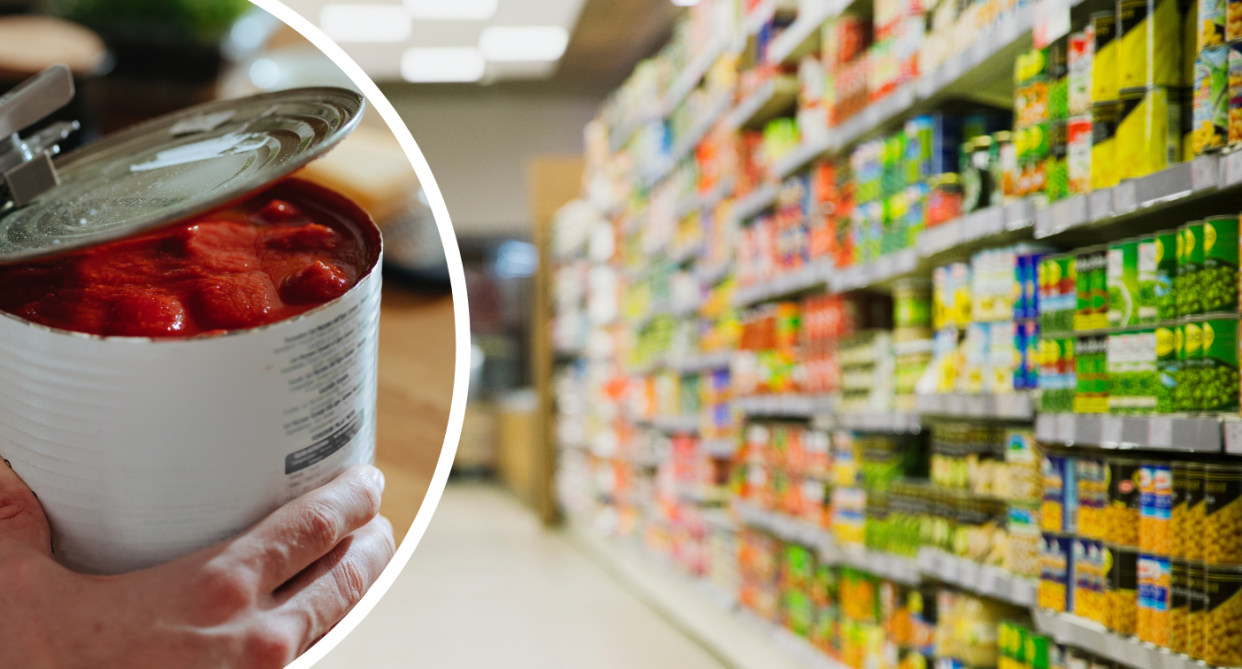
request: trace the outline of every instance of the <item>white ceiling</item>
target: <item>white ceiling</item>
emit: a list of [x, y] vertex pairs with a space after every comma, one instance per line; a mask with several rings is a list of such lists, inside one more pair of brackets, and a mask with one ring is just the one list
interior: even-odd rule
[[[380, 81], [399, 81], [401, 54], [410, 47], [476, 47], [483, 29], [489, 26], [561, 26], [572, 35], [585, 0], [499, 0], [497, 12], [490, 21], [415, 21], [410, 39], [403, 43], [359, 43], [341, 44], [347, 53], [373, 78]], [[485, 80], [534, 79], [551, 77], [560, 63], [548, 63], [488, 63]], [[317, 24], [322, 7], [329, 4], [390, 5], [401, 6], [401, 0], [285, 0], [285, 4]]]

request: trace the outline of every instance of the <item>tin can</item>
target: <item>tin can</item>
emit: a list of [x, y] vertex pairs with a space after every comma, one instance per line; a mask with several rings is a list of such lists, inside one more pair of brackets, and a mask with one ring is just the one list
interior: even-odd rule
[[1225, 15], [1225, 43], [1232, 43], [1242, 39], [1242, 4], [1237, 0], [1226, 0]]
[[1109, 404], [1109, 383], [1107, 361], [1108, 336], [1104, 335], [1088, 335], [1078, 337], [1075, 346], [1076, 378], [1077, 390], [1074, 402], [1074, 412], [1079, 413], [1107, 413]]
[[1074, 318], [1077, 308], [1077, 271], [1076, 256], [1072, 254], [1059, 254], [1045, 257], [1040, 266], [1040, 283], [1042, 292], [1039, 305], [1041, 331], [1046, 334], [1068, 332], [1074, 330]]
[[[1228, 125], [1227, 142], [1231, 147], [1242, 143], [1242, 42], [1229, 44], [1227, 68], [1228, 104]], [[1242, 10], [1242, 2], [1234, 2], [1230, 4], [1231, 9], [1235, 6]]]
[[1194, 286], [1202, 293], [1198, 300], [1202, 305], [1204, 313], [1238, 311], [1239, 253], [1239, 217], [1235, 216], [1215, 216], [1205, 219], [1203, 227], [1203, 264]]
[[1054, 202], [1065, 198], [1070, 194], [1068, 163], [1068, 122], [1064, 120], [1052, 121], [1049, 130], [1049, 152], [1045, 165], [1045, 191], [1050, 202]]
[[1117, 100], [1119, 90], [1118, 69], [1117, 18], [1115, 11], [1110, 10], [1093, 13], [1090, 17], [1090, 23], [1094, 39], [1094, 52], [1091, 82], [1091, 97], [1093, 105]]
[[1185, 557], [1192, 561], [1202, 561], [1204, 557], [1205, 542], [1204, 535], [1206, 524], [1206, 503], [1204, 491], [1205, 466], [1200, 463], [1191, 462], [1186, 464], [1186, 482], [1185, 486], [1186, 504], [1186, 518], [1183, 544]]
[[1071, 537], [1052, 533], [1045, 533], [1042, 537], [1040, 552], [1040, 581], [1037, 593], [1037, 601], [1039, 607], [1059, 612], [1073, 611], [1073, 584], [1074, 563], [1073, 541]]
[[1205, 565], [1201, 561], [1189, 560], [1187, 564], [1187, 600], [1186, 635], [1186, 654], [1193, 659], [1202, 659], [1204, 647], [1203, 636], [1205, 626], [1207, 599], [1205, 584]]
[[1212, 46], [1201, 51], [1196, 61], [1193, 100], [1193, 145], [1196, 156], [1225, 146], [1228, 135], [1228, 118], [1229, 94], [1227, 76], [1228, 46]]
[[1041, 336], [1040, 349], [1041, 364], [1038, 382], [1041, 390], [1040, 399], [1040, 411], [1048, 413], [1068, 413], [1073, 412], [1077, 386], [1077, 375], [1075, 351], [1076, 339], [1072, 337], [1045, 335]]
[[1177, 358], [1178, 381], [1174, 394], [1174, 406], [1175, 412], [1189, 412], [1197, 410], [1197, 400], [1193, 392], [1194, 388], [1188, 381], [1187, 371], [1190, 363], [1190, 357], [1192, 352], [1197, 356], [1202, 344], [1202, 333], [1198, 325], [1193, 323], [1180, 323], [1176, 326], [1175, 335], [1175, 346]]
[[1189, 610], [1188, 563], [1184, 559], [1173, 558], [1170, 562], [1171, 585], [1169, 611], [1169, 641], [1168, 648], [1172, 651], [1177, 653], [1186, 654], [1188, 646], [1187, 627], [1187, 622]]
[[1070, 35], [1068, 47], [1069, 71], [1068, 112], [1071, 117], [1089, 114], [1092, 101], [1092, 73], [1094, 57], [1094, 31], [1089, 23], [1084, 30]]
[[1120, 178], [1120, 167], [1116, 164], [1117, 150], [1115, 137], [1121, 112], [1121, 102], [1115, 101], [1095, 103], [1092, 111], [1091, 190], [1100, 190], [1117, 185]]
[[1137, 304], [1139, 295], [1138, 276], [1138, 239], [1129, 239], [1110, 245], [1107, 254], [1106, 276], [1108, 300], [1107, 324], [1109, 328], [1123, 328], [1138, 324]]
[[1107, 585], [1105, 627], [1119, 634], [1126, 635], [1134, 635], [1137, 628], [1138, 604], [1138, 553], [1134, 548], [1105, 544], [1105, 564]]
[[1171, 464], [1167, 461], [1144, 461], [1140, 467], [1140, 504], [1139, 547], [1142, 552], [1166, 556], [1170, 555], [1170, 529], [1173, 489]]
[[1105, 581], [1105, 559], [1103, 546], [1099, 541], [1078, 537], [1072, 541], [1074, 572], [1073, 612], [1077, 615], [1102, 624], [1105, 619], [1104, 585]]
[[1177, 0], [1119, 0], [1117, 7], [1118, 41], [1118, 88], [1122, 90], [1136, 87], [1181, 85], [1181, 44], [1182, 20]]
[[1150, 328], [1134, 328], [1108, 334], [1107, 357], [1109, 414], [1149, 414], [1155, 411], [1158, 399], [1155, 386], [1157, 367], [1157, 343], [1155, 330]]
[[1181, 362], [1178, 358], [1178, 350], [1177, 346], [1178, 336], [1177, 326], [1173, 324], [1156, 327], [1154, 331], [1156, 347], [1156, 378], [1152, 385], [1156, 396], [1155, 413], [1160, 414], [1172, 413], [1175, 409], [1181, 373]]
[[1076, 254], [1076, 287], [1077, 305], [1074, 322], [1074, 329], [1079, 331], [1104, 329], [1108, 327], [1108, 282], [1107, 278], [1108, 248], [1102, 246], [1083, 249]]
[[1069, 192], [1073, 194], [1081, 194], [1089, 192], [1091, 188], [1091, 176], [1093, 133], [1093, 128], [1091, 115], [1072, 117], [1067, 124], [1066, 133], [1067, 137], [1066, 164]]
[[1171, 465], [1172, 469], [1172, 507], [1170, 513], [1170, 527], [1169, 532], [1170, 554], [1172, 558], [1187, 559], [1185, 543], [1187, 539], [1186, 530], [1189, 497], [1188, 488], [1189, 480], [1187, 463], [1183, 461], [1173, 461]]
[[1141, 509], [1140, 474], [1141, 463], [1136, 460], [1124, 458], [1108, 458], [1107, 469], [1109, 492], [1109, 504], [1107, 518], [1108, 523], [1106, 540], [1114, 545], [1138, 549], [1139, 541], [1139, 524]]
[[[1119, 164], [1119, 179], [1137, 178], [1159, 171], [1181, 160], [1181, 92], [1167, 87], [1150, 87], [1134, 89], [1124, 89], [1120, 92], [1122, 109], [1116, 132], [1116, 158]], [[1165, 4], [1176, 0], [1163, 0]]]
[[1239, 408], [1238, 344], [1238, 313], [1229, 314], [1211, 314], [1192, 318], [1186, 322], [1186, 362], [1182, 371], [1182, 381], [1189, 386], [1194, 410], [1209, 412], [1237, 412]]
[[1074, 534], [1077, 530], [1078, 502], [1077, 498], [1076, 471], [1073, 458], [1045, 454], [1041, 468], [1044, 485], [1041, 509], [1041, 526], [1045, 533]]
[[1242, 667], [1242, 636], [1237, 631], [1242, 628], [1242, 570], [1235, 567], [1208, 565], [1205, 569], [1204, 587], [1206, 596], [1203, 632], [1202, 658], [1206, 663], [1220, 667]]
[[1225, 43], [1226, 26], [1226, 0], [1198, 0], [1197, 5], [1197, 50], [1202, 51], [1207, 48], [1221, 45]]
[[1137, 635], [1139, 639], [1166, 649], [1169, 644], [1169, 613], [1171, 582], [1171, 565], [1168, 557], [1144, 553], [1140, 552], [1138, 561], [1139, 583], [1139, 598], [1137, 628]]
[[1049, 82], [1048, 113], [1049, 119], [1055, 121], [1065, 121], [1069, 115], [1069, 91], [1068, 44], [1069, 40], [1068, 35], [1055, 41], [1048, 46], [1048, 78]]
[[1106, 521], [1105, 516], [1108, 506], [1108, 493], [1106, 465], [1102, 459], [1087, 457], [1078, 457], [1074, 462], [1076, 472], [1078, 507], [1078, 532], [1080, 536], [1090, 539], [1103, 540], [1106, 534]]
[[1165, 231], [1140, 238], [1139, 245], [1139, 301], [1138, 312], [1139, 322], [1143, 324], [1151, 324], [1176, 318], [1176, 306], [1173, 290], [1173, 281], [1177, 271], [1177, 231]]
[[1210, 565], [1242, 565], [1242, 465], [1226, 464], [1210, 464], [1205, 466], [1204, 475], [1205, 520], [1204, 527], [1204, 560]]
[[1204, 264], [1204, 221], [1193, 221], [1182, 226], [1179, 233], [1178, 260], [1178, 269], [1175, 281], [1175, 292], [1177, 296], [1178, 315], [1183, 317], [1205, 313], [1202, 300], [1203, 292], [1199, 284], [1201, 271]]

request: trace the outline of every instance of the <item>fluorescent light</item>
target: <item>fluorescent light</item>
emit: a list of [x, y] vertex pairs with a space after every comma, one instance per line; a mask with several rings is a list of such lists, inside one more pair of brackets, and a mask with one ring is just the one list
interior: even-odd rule
[[496, 13], [499, 0], [405, 0], [405, 6], [410, 15], [417, 20], [465, 20], [484, 21], [492, 19]]
[[481, 35], [479, 45], [482, 52], [489, 61], [502, 62], [529, 62], [556, 61], [563, 55], [568, 43], [568, 33], [565, 28], [557, 26], [495, 26], [485, 28]]
[[401, 71], [403, 79], [415, 83], [431, 83], [476, 82], [482, 79], [486, 70], [486, 62], [481, 51], [472, 47], [449, 47], [445, 48], [410, 48], [403, 53], [401, 61]]
[[412, 19], [402, 5], [355, 5], [331, 4], [323, 7], [320, 14], [320, 25], [327, 35], [338, 43], [401, 43], [409, 40], [413, 31]]

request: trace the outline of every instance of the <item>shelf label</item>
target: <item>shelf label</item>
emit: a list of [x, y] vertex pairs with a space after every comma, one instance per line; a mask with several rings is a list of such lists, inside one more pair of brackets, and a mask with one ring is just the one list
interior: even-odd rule
[[1114, 208], [1117, 213], [1129, 213], [1137, 208], [1137, 200], [1136, 187], [1134, 181], [1128, 181], [1120, 184], [1114, 188]]
[[1227, 187], [1242, 183], [1242, 151], [1236, 151], [1223, 157], [1224, 166], [1221, 187]]
[[1227, 453], [1234, 454], [1242, 454], [1242, 421], [1234, 420], [1227, 420], [1224, 424], [1225, 449]]
[[1149, 418], [1148, 429], [1148, 446], [1159, 448], [1172, 448], [1172, 438], [1173, 422], [1171, 418], [1158, 416]]
[[1192, 187], [1194, 191], [1198, 191], [1218, 186], [1220, 179], [1219, 161], [1218, 157], [1211, 155], [1204, 155], [1194, 159], [1192, 163]]
[[1103, 218], [1111, 217], [1113, 213], [1113, 188], [1093, 192], [1089, 194], [1089, 206], [1090, 220], [1099, 220]]

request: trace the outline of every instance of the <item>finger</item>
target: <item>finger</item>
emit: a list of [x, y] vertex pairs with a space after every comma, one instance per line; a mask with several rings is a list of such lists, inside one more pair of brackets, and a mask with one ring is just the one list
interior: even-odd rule
[[302, 632], [302, 646], [299, 652], [303, 652], [332, 628], [357, 604], [378, 578], [393, 556], [396, 549], [391, 525], [384, 517], [379, 516], [340, 543], [331, 551], [276, 592], [276, 599], [280, 609], [297, 620]]
[[368, 465], [360, 465], [349, 469], [321, 488], [310, 492], [276, 511], [232, 543], [226, 553], [258, 578], [260, 592], [271, 592], [324, 556], [346, 537], [375, 518], [379, 511], [384, 479], [378, 469]]
[[11, 467], [8, 460], [0, 464], [0, 551], [15, 545], [31, 548], [43, 554], [51, 555], [51, 534], [46, 516], [38, 499], [16, 472]]

